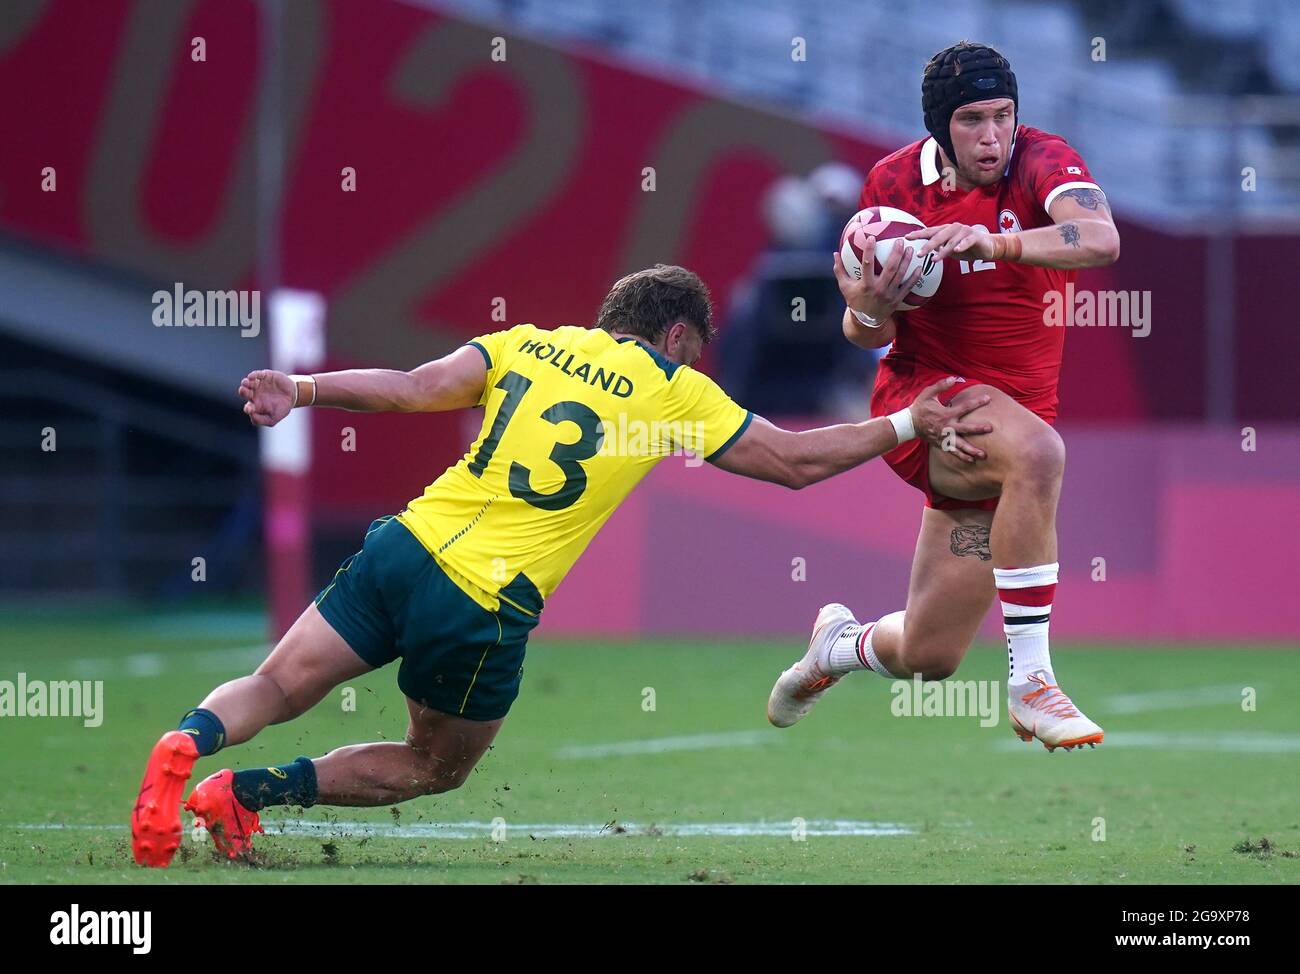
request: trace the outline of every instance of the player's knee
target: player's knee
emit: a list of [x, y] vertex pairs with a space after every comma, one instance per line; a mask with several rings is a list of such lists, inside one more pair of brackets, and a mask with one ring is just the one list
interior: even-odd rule
[[277, 688], [283, 700], [285, 720], [295, 719], [310, 710], [317, 698], [301, 680], [295, 679], [293, 675], [282, 671], [270, 670], [259, 674]]
[[265, 698], [270, 699], [279, 696], [278, 712], [271, 723], [279, 723], [296, 718], [302, 711], [295, 708], [293, 696], [289, 688], [291, 683], [283, 677], [276, 667], [264, 664], [248, 679], [258, 681], [259, 693]]
[[925, 664], [916, 670], [920, 674], [923, 681], [935, 681], [944, 680], [952, 676], [957, 670], [957, 664], [946, 660], [938, 660]]
[[466, 781], [472, 768], [448, 768], [444, 766], [430, 766], [422, 779], [423, 793], [427, 795], [433, 795], [442, 794], [460, 788]]
[[434, 795], [456, 790], [464, 784], [473, 768], [473, 763], [453, 763], [442, 759], [408, 740], [406, 745], [412, 748], [419, 771], [415, 781], [422, 795]]
[[1065, 447], [1062, 439], [1056, 431], [1045, 424], [1041, 424], [1019, 437], [1015, 457], [1015, 465], [1020, 475], [1039, 481], [1050, 482], [1059, 481], [1063, 476], [1065, 464]]
[[956, 672], [962, 654], [954, 652], [945, 647], [921, 647], [914, 650], [904, 646], [903, 661], [911, 675], [919, 675], [925, 681], [934, 681], [946, 679]]

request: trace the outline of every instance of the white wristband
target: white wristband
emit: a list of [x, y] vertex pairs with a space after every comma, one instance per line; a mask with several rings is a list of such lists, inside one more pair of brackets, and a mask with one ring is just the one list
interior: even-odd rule
[[865, 327], [875, 329], [883, 328], [883, 322], [855, 309], [849, 307], [858, 322]]
[[301, 404], [305, 406], [311, 406], [315, 404], [316, 398], [316, 381], [314, 375], [291, 375], [290, 377], [293, 388], [293, 400], [291, 405], [291, 409], [298, 407], [300, 405], [299, 401], [298, 384], [301, 381], [311, 383], [312, 391], [312, 395], [311, 402]]
[[885, 417], [893, 425], [897, 438], [900, 445], [917, 437], [910, 408], [905, 408]]

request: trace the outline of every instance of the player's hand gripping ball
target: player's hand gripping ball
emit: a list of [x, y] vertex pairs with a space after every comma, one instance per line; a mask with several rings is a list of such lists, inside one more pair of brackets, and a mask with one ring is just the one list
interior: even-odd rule
[[[880, 276], [895, 246], [906, 247], [910, 243], [902, 239], [908, 233], [926, 227], [921, 221], [902, 210], [886, 206], [871, 206], [853, 214], [841, 234], [840, 256], [846, 271], [856, 279], [861, 279], [864, 246], [868, 237], [875, 237], [874, 273]], [[937, 292], [943, 277], [943, 260], [935, 260], [933, 252], [920, 257], [914, 253], [910, 265], [902, 275], [902, 280], [906, 280], [920, 266], [922, 275], [900, 305], [905, 309], [915, 309], [921, 307]], [[913, 241], [914, 251], [919, 242]]]

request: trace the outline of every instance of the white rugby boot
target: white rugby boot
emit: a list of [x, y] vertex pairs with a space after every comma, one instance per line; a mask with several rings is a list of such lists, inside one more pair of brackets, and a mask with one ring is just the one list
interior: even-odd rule
[[1068, 696], [1058, 686], [1047, 681], [1045, 672], [1029, 674], [1029, 685], [1008, 686], [1008, 712], [1012, 729], [1021, 740], [1029, 742], [1037, 737], [1050, 752], [1059, 746], [1068, 750], [1086, 744], [1093, 747], [1103, 741], [1104, 733], [1101, 727], [1081, 713]]
[[833, 603], [822, 607], [817, 615], [805, 655], [779, 676], [771, 692], [767, 706], [767, 717], [770, 723], [782, 728], [791, 726], [807, 715], [826, 691], [841, 679], [844, 674], [832, 674], [827, 663], [830, 645], [845, 626], [856, 621], [851, 611], [843, 604]]

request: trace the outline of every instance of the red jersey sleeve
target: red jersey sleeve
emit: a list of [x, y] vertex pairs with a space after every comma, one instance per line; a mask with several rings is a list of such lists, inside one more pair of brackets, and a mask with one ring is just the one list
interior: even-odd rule
[[1080, 155], [1064, 140], [1057, 138], [1039, 140], [1028, 146], [1020, 162], [1018, 175], [1025, 190], [1046, 212], [1051, 204], [1060, 193], [1070, 189], [1083, 188], [1100, 189]]
[[867, 176], [860, 194], [858, 209], [860, 210], [875, 205], [879, 205], [876, 196], [876, 190], [873, 184], [878, 166], [873, 166]]

